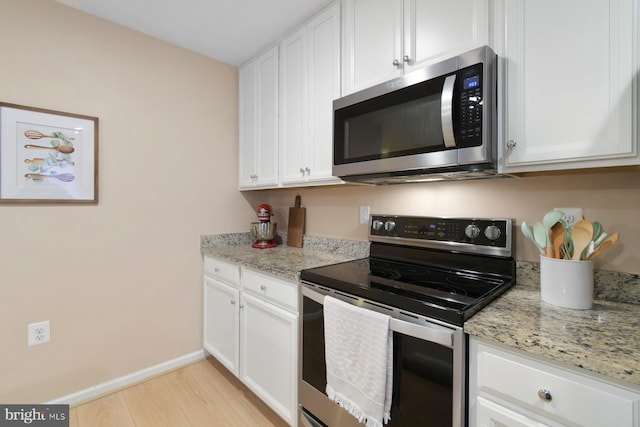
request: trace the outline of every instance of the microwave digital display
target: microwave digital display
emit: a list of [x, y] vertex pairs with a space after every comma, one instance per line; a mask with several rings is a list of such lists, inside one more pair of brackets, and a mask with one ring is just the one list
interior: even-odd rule
[[469, 77], [463, 80], [463, 89], [466, 90], [475, 88], [479, 87], [479, 78], [476, 74], [476, 76]]

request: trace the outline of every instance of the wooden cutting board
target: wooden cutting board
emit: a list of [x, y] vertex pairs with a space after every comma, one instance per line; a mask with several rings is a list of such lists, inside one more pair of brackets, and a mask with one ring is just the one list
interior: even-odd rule
[[305, 220], [306, 208], [301, 208], [301, 199], [298, 194], [295, 199], [295, 206], [289, 208], [289, 213], [287, 235], [287, 245], [289, 246], [301, 248], [303, 245], [303, 237]]

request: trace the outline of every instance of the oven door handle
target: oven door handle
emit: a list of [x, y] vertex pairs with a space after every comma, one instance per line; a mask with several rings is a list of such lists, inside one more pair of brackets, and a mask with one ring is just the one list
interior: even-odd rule
[[399, 319], [391, 318], [390, 323], [390, 329], [395, 332], [427, 341], [436, 343], [453, 349], [454, 343], [454, 331], [443, 328], [417, 325]]
[[[422, 340], [436, 343], [446, 347], [453, 348], [455, 343], [455, 331], [451, 329], [437, 325], [419, 325], [395, 318], [391, 316], [390, 323], [390, 330], [405, 335], [417, 338]], [[303, 285], [302, 290], [303, 295], [324, 306], [324, 301], [325, 295], [319, 293]], [[350, 301], [348, 299], [344, 299], [345, 303]]]

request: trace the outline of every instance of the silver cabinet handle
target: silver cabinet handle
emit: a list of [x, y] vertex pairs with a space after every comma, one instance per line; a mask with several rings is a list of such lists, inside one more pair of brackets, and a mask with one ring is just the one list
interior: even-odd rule
[[399, 60], [395, 59], [394, 58], [392, 65], [399, 69], [402, 68], [402, 64]]
[[265, 285], [261, 285], [260, 287], [261, 291], [266, 292], [267, 288]]
[[548, 402], [552, 401], [552, 399], [551, 392], [547, 389], [540, 389], [538, 392], [538, 394], [539, 398], [545, 401], [549, 401]]
[[512, 139], [507, 141], [507, 147], [508, 149], [512, 149], [516, 147], [517, 145], [517, 141]]
[[244, 309], [244, 305], [242, 304], [240, 304], [239, 307], [240, 309]]
[[310, 175], [311, 171], [309, 167], [305, 167], [305, 171], [308, 177]]
[[453, 104], [454, 86], [456, 78], [456, 74], [445, 77], [441, 98], [441, 123], [445, 147], [448, 148], [452, 148], [456, 147], [456, 143], [453, 128]]
[[411, 59], [408, 55], [405, 55], [403, 58], [403, 62], [410, 65], [413, 61]]
[[215, 267], [214, 270], [215, 273], [219, 273], [220, 271], [221, 270], [217, 267]]
[[304, 176], [305, 172], [305, 170], [301, 167], [299, 170], [302, 175]]
[[231, 305], [235, 305], [236, 303], [236, 301], [235, 300], [231, 300]]

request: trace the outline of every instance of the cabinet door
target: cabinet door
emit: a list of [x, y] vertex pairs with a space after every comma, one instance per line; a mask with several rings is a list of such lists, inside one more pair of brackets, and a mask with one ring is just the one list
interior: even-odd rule
[[241, 305], [241, 339], [240, 350], [242, 355], [241, 368], [241, 380], [276, 412], [292, 425], [297, 412], [297, 316], [251, 295], [243, 294]]
[[[403, 0], [345, 0], [343, 59], [343, 95], [358, 91], [401, 75], [402, 71], [402, 40]], [[398, 61], [398, 66], [393, 65], [393, 61]]]
[[596, 0], [585, 2], [578, 0], [514, 0], [503, 2], [505, 18], [504, 29], [507, 108], [506, 106], [505, 171], [512, 172], [637, 164], [637, 135], [633, 134], [637, 119], [634, 109], [637, 94], [633, 81], [638, 72], [637, 35], [637, 2], [633, 0]]
[[306, 162], [304, 166], [307, 175], [308, 181], [313, 182], [329, 180], [340, 181], [332, 176], [333, 132], [333, 100], [340, 97], [340, 4], [336, 3], [330, 8], [316, 16], [308, 25], [308, 122]]
[[[305, 164], [305, 147], [307, 143], [307, 101], [308, 97], [307, 86], [307, 28], [303, 27], [283, 41], [280, 46], [280, 71], [281, 75], [280, 96], [280, 183], [304, 182], [306, 177]], [[308, 117], [313, 120], [313, 116]]]
[[280, 46], [280, 163], [279, 168], [281, 184], [303, 184], [330, 181], [341, 182], [331, 175], [333, 144], [333, 100], [340, 96], [340, 3], [335, 3], [329, 8], [312, 18], [307, 25], [284, 40]]
[[459, 54], [476, 47], [489, 44], [489, 12], [488, 0], [404, 0], [404, 56], [408, 57], [409, 61], [405, 62], [404, 71], [409, 72], [424, 66]]
[[258, 106], [257, 102], [258, 96], [257, 77], [258, 71], [257, 62], [252, 62], [239, 69], [239, 188], [249, 188], [255, 185], [257, 156], [258, 135], [257, 131], [258, 113]]
[[240, 135], [239, 184], [240, 189], [251, 188], [272, 188], [277, 186], [278, 132], [278, 48], [274, 47], [239, 70], [239, 83], [240, 87], [239, 108]]
[[239, 316], [238, 312], [239, 290], [209, 277], [204, 276], [204, 331], [203, 344], [204, 348], [224, 365], [228, 369], [238, 377], [239, 371]]

